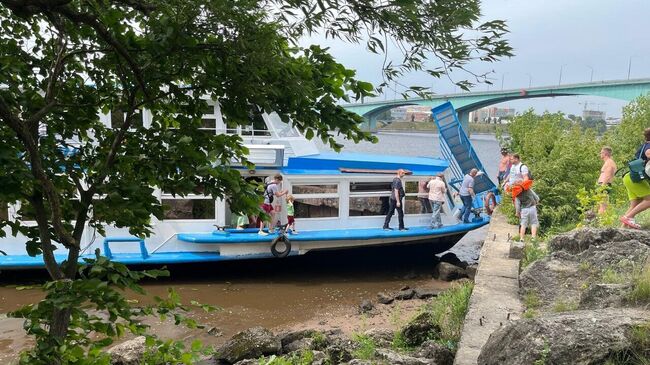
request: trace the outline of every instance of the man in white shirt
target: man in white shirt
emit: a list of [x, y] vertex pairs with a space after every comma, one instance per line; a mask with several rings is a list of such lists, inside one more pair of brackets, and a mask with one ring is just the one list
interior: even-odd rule
[[508, 185], [513, 185], [516, 179], [527, 180], [529, 179], [529, 170], [527, 166], [522, 163], [518, 154], [511, 154], [511, 164], [512, 164], [509, 175]]

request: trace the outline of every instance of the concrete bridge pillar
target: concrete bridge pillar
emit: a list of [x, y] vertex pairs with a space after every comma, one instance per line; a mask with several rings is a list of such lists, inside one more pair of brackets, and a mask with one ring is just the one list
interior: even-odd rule
[[365, 121], [362, 127], [361, 127], [363, 131], [373, 132], [377, 131], [377, 116], [375, 115], [364, 115], [364, 119]]

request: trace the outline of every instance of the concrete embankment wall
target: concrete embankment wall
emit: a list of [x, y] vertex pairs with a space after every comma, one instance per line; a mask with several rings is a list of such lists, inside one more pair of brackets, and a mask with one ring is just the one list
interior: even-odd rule
[[509, 238], [517, 234], [518, 227], [508, 224], [505, 216], [497, 210], [492, 217], [488, 232], [480, 254], [479, 265], [475, 279], [475, 284], [470, 301], [468, 312], [465, 319], [461, 339], [454, 363], [456, 365], [472, 365], [476, 364], [481, 349], [488, 339], [490, 334], [508, 322], [520, 318], [523, 308], [518, 295], [518, 288], [519, 260], [509, 258], [510, 244]]

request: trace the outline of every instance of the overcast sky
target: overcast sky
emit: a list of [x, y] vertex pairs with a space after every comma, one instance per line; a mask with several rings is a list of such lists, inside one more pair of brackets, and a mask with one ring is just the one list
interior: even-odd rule
[[[557, 85], [562, 71], [562, 84], [588, 82], [593, 74], [593, 81], [627, 79], [631, 59], [630, 78], [650, 78], [650, 0], [552, 0], [540, 1], [518, 0], [485, 0], [481, 3], [484, 20], [501, 19], [507, 22], [511, 34], [507, 36], [514, 51], [514, 56], [496, 63], [475, 64], [472, 69], [478, 73], [494, 70], [492, 90], [500, 90], [502, 81], [504, 89], [525, 88], [531, 83], [533, 87]], [[545, 110], [579, 114], [584, 109], [584, 102], [588, 102], [588, 109], [605, 110], [608, 116], [618, 117], [625, 102], [614, 99], [594, 97], [557, 97], [559, 98], [529, 99], [501, 104], [516, 108], [518, 112], [532, 107], [539, 111]], [[348, 67], [357, 69], [359, 78], [378, 84], [381, 80], [381, 68], [382, 58], [365, 51], [362, 47], [352, 47], [346, 44], [329, 43], [332, 52], [337, 59]], [[424, 74], [411, 74], [400, 81], [407, 85], [433, 86], [434, 92], [442, 94], [460, 92], [448, 79], [435, 80]], [[486, 85], [480, 85], [473, 90], [484, 91], [488, 89]], [[395, 96], [391, 91], [387, 96], [391, 100]]]

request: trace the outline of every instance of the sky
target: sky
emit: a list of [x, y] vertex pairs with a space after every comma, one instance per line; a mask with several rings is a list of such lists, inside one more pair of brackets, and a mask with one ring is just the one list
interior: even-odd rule
[[[628, 79], [628, 69], [632, 78], [650, 78], [650, 31], [647, 26], [650, 13], [650, 0], [551, 0], [541, 1], [519, 0], [483, 0], [481, 6], [484, 20], [500, 19], [506, 21], [510, 31], [507, 38], [514, 49], [514, 56], [494, 63], [476, 63], [470, 68], [477, 73], [493, 71], [491, 90], [506, 89], [516, 89], [528, 87], [530, 82], [533, 87], [557, 85], [562, 71], [561, 84], [588, 82], [593, 76], [593, 81]], [[571, 96], [565, 97], [518, 100], [498, 105], [513, 107], [519, 112], [532, 108], [540, 112], [547, 110], [579, 115], [583, 109], [606, 111], [607, 117], [620, 117], [622, 107], [628, 102], [602, 97]], [[326, 42], [334, 56], [347, 67], [356, 69], [359, 78], [377, 84], [381, 83], [381, 65], [384, 58], [366, 51], [363, 46], [353, 46], [319, 39], [318, 43]], [[423, 73], [412, 73], [399, 81], [406, 85], [432, 86], [434, 92], [441, 94], [460, 92], [447, 78], [435, 79]], [[396, 98], [394, 92], [390, 91], [379, 100]], [[475, 86], [474, 91], [487, 91], [488, 85]]]

